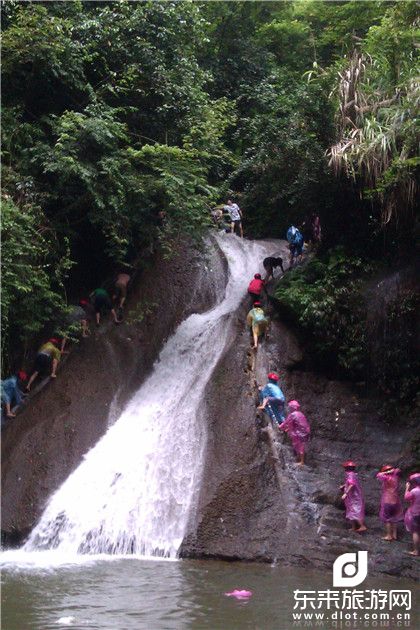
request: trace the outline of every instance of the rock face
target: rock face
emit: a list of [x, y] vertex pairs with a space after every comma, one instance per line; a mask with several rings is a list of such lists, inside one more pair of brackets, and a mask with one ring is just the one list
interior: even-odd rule
[[[280, 322], [273, 322], [269, 340], [263, 342], [256, 354], [250, 351], [250, 338], [245, 326], [246, 303], [237, 311], [231, 341], [217, 367], [205, 395], [208, 426], [207, 458], [196, 511], [191, 516], [189, 531], [181, 546], [182, 557], [234, 559], [282, 563], [331, 569], [332, 562], [339, 554], [360, 549], [369, 550], [369, 573], [385, 573], [417, 578], [416, 560], [404, 554], [411, 540], [401, 525], [402, 542], [388, 543], [381, 540], [382, 528], [378, 518], [380, 487], [374, 475], [384, 462], [407, 466], [407, 446], [413, 429], [396, 421], [394, 425], [386, 425], [371, 400], [362, 399], [349, 385], [303, 370], [303, 352], [291, 331]], [[21, 541], [39, 516], [47, 499], [77, 466], [86, 451], [93, 446], [149, 372], [166, 338], [187, 314], [208, 308], [214, 301], [218, 283], [226, 284], [226, 268], [219, 253], [199, 254], [184, 244], [169, 263], [158, 257], [151, 268], [139, 278], [130, 296], [131, 317], [139, 324], [106, 325], [72, 352], [56, 381], [49, 384], [5, 430], [3, 444], [3, 527], [7, 542]], [[305, 468], [297, 468], [288, 439], [272, 431], [261, 432], [261, 419], [256, 419], [257, 384], [263, 384], [268, 370], [278, 370], [286, 397], [298, 399], [313, 429]], [[359, 474], [366, 498], [368, 532], [362, 536], [348, 533], [338, 487], [343, 481], [341, 462], [350, 457], [360, 463]]]
[[215, 302], [217, 285], [226, 285], [226, 263], [220, 252], [213, 247], [198, 251], [188, 242], [174, 244], [175, 255], [167, 261], [158, 253], [150, 263], [149, 269], [136, 278], [129, 296], [124, 323], [118, 326], [106, 321], [71, 351], [58, 373], [57, 380], [48, 382], [40, 391], [34, 391], [27, 405], [2, 432], [2, 527], [3, 541], [6, 545], [20, 544], [32, 528], [42, 512], [48, 498], [79, 464], [83, 456], [107, 430], [131, 395], [137, 390], [150, 371], [166, 339], [183, 319], [193, 312], [205, 311]]
[[[407, 446], [415, 428], [396, 421], [394, 425], [385, 424], [373, 401], [360, 398], [350, 385], [295, 368], [302, 364], [302, 352], [294, 335], [281, 323], [273, 323], [269, 341], [263, 342], [255, 358], [250, 350], [250, 340], [243, 324], [247, 308], [241, 308], [235, 337], [220, 363], [207, 392], [207, 407], [210, 435], [207, 461], [197, 515], [182, 546], [181, 555], [187, 557], [257, 560], [331, 569], [333, 561], [342, 553], [359, 550], [369, 550], [369, 574], [385, 573], [418, 579], [417, 562], [404, 553], [411, 543], [411, 536], [400, 526], [401, 541], [393, 543], [382, 542], [383, 528], [378, 518], [380, 485], [375, 476], [381, 465], [388, 462], [404, 468], [410, 465]], [[288, 400], [297, 399], [311, 424], [312, 435], [308, 450], [307, 465], [302, 468], [296, 465], [292, 449], [286, 437], [278, 431], [261, 432], [256, 421], [257, 384], [264, 384], [267, 371], [279, 371], [283, 390]], [[366, 500], [368, 532], [363, 535], [349, 534], [338, 487], [345, 481], [341, 462], [350, 458], [361, 464], [358, 470]]]

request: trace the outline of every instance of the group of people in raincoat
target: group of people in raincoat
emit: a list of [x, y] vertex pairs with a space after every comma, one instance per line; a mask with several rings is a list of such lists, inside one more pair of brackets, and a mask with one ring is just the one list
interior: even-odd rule
[[[404, 514], [403, 506], [399, 495], [400, 469], [387, 463], [375, 476], [381, 484], [381, 498], [379, 516], [385, 527], [385, 533], [383, 540], [391, 542], [397, 540], [397, 524], [403, 521], [408, 532], [412, 534], [414, 550], [409, 553], [415, 556], [420, 556], [420, 473], [416, 472], [410, 475], [406, 483], [404, 498], [410, 505]], [[343, 462], [345, 472], [345, 482], [342, 487], [343, 493], [342, 498], [345, 505], [346, 517], [352, 524], [352, 530], [360, 533], [366, 531], [365, 518], [365, 504], [362, 489], [356, 471], [356, 464], [352, 461]]]
[[[404, 520], [406, 528], [412, 535], [414, 548], [411, 555], [420, 556], [420, 473], [414, 473], [409, 476], [406, 486], [404, 498], [410, 504], [405, 514], [398, 493], [400, 470], [388, 464], [383, 466], [376, 476], [382, 485], [380, 517], [385, 526], [385, 541], [397, 540], [397, 524]], [[264, 411], [275, 426], [287, 433], [291, 441], [299, 465], [304, 465], [306, 448], [310, 435], [310, 426], [306, 417], [302, 412], [298, 401], [292, 400], [287, 404], [288, 412], [286, 416], [286, 399], [279, 385], [279, 376], [274, 372], [270, 372], [265, 386], [259, 388], [259, 409]], [[352, 523], [351, 530], [359, 533], [366, 531], [365, 518], [365, 506], [362, 489], [356, 471], [356, 464], [352, 461], [346, 461], [343, 465], [345, 472], [345, 482], [341, 488], [347, 518]], [[263, 293], [267, 294], [266, 284], [267, 278], [263, 280], [260, 274], [255, 274], [248, 287], [248, 292], [251, 302], [251, 308], [247, 316], [247, 325], [251, 328], [253, 339], [253, 349], [257, 350], [259, 337], [267, 334], [269, 323], [261, 304]]]

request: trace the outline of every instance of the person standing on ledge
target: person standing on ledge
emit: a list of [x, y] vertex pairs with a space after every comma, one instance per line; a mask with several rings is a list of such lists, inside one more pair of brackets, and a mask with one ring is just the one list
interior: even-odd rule
[[404, 500], [410, 502], [410, 505], [405, 514], [404, 520], [407, 531], [412, 534], [414, 550], [408, 553], [414, 556], [420, 556], [420, 473], [412, 473], [406, 485]]
[[256, 301], [254, 304], [252, 309], [248, 312], [247, 319], [247, 325], [252, 329], [253, 341], [254, 344], [252, 348], [257, 350], [259, 337], [266, 334], [268, 329], [269, 321], [265, 315], [264, 310], [263, 310], [259, 301]]
[[259, 410], [264, 410], [274, 424], [275, 421], [279, 426], [284, 421], [285, 415], [284, 411], [285, 403], [285, 397], [278, 384], [279, 380], [279, 376], [276, 373], [272, 372], [267, 375], [268, 382], [265, 386], [259, 388], [259, 399], [261, 404], [258, 407]]
[[384, 465], [375, 477], [381, 482], [382, 486], [380, 512], [380, 519], [385, 525], [385, 535], [382, 539], [388, 541], [392, 541], [397, 540], [397, 523], [403, 520], [403, 512], [401, 503], [398, 492], [400, 470], [390, 465]]
[[350, 520], [352, 524], [351, 531], [361, 533], [367, 530], [365, 523], [365, 507], [363, 495], [357, 473], [355, 472], [356, 464], [351, 461], [347, 461], [342, 464], [345, 471], [345, 484], [341, 488], [343, 491], [342, 500], [344, 501], [346, 512], [346, 519]]
[[242, 212], [237, 204], [232, 202], [232, 200], [228, 198], [227, 205], [223, 207], [228, 214], [229, 214], [231, 222], [231, 233], [235, 233], [235, 229], [239, 229], [240, 237], [243, 238], [242, 216]]

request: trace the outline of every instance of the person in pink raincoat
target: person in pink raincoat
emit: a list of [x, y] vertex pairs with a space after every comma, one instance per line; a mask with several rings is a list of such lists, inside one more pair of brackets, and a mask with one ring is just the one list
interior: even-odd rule
[[412, 535], [414, 549], [409, 554], [415, 556], [420, 556], [420, 473], [415, 473], [410, 476], [406, 485], [406, 489], [404, 499], [410, 503], [410, 505], [405, 514], [404, 520], [406, 528]]
[[356, 464], [351, 461], [347, 461], [342, 464], [345, 471], [345, 484], [341, 488], [343, 491], [342, 500], [344, 501], [346, 512], [346, 518], [352, 522], [352, 526], [351, 530], [356, 532], [361, 533], [367, 530], [365, 523], [365, 507], [363, 495], [357, 473], [355, 472]]
[[379, 516], [381, 520], [385, 525], [385, 535], [382, 540], [390, 541], [397, 540], [397, 523], [403, 520], [403, 514], [402, 505], [399, 496], [398, 491], [400, 470], [390, 465], [384, 465], [376, 476], [382, 485], [380, 512]]
[[310, 434], [310, 426], [304, 414], [299, 411], [300, 405], [298, 401], [293, 400], [288, 403], [288, 405], [290, 412], [283, 423], [279, 425], [280, 429], [288, 433], [291, 439], [294, 450], [298, 458], [299, 465], [304, 465], [305, 451], [306, 443], [308, 442]]

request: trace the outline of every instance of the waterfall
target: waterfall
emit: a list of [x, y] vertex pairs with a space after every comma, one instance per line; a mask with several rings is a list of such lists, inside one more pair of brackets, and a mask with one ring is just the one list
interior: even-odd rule
[[202, 473], [206, 446], [206, 425], [202, 404], [205, 387], [230, 338], [231, 317], [244, 297], [250, 277], [261, 267], [261, 260], [276, 247], [274, 243], [255, 243], [230, 235], [217, 235], [216, 239], [228, 261], [229, 271], [228, 283], [217, 304], [207, 312], [189, 316], [166, 343], [150, 376], [129, 402], [121, 415], [94, 447], [86, 454], [82, 462], [51, 498], [38, 524], [23, 547], [23, 551], [55, 549], [63, 553], [99, 554], [135, 554], [147, 556], [176, 557], [194, 509]]

